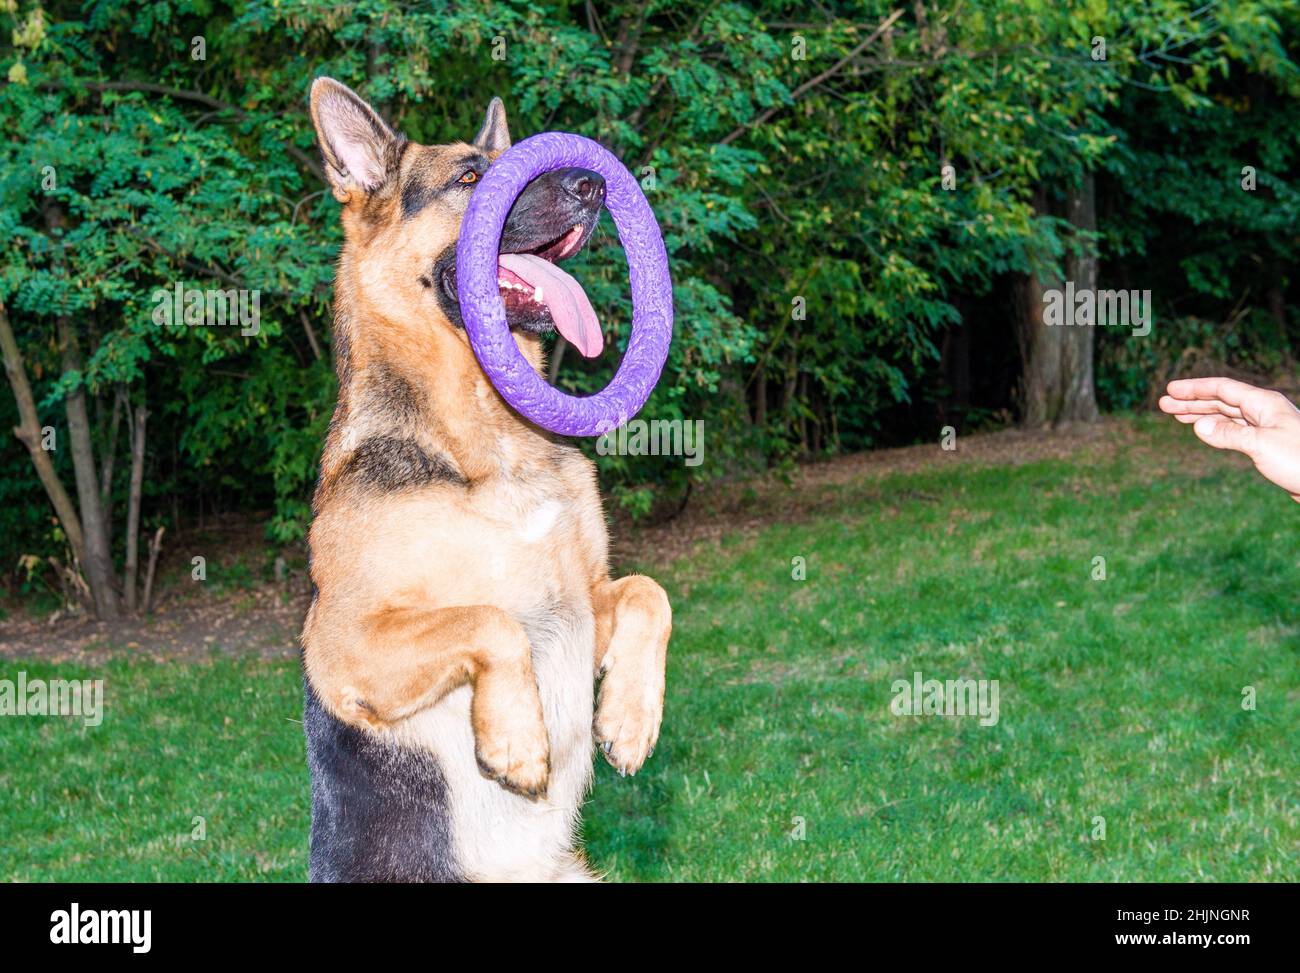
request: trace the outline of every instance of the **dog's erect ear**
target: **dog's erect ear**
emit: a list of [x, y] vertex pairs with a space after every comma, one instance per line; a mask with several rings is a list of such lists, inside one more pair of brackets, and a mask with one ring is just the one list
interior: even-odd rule
[[325, 172], [336, 200], [345, 203], [357, 193], [371, 194], [379, 190], [396, 170], [403, 140], [386, 124], [376, 111], [350, 89], [332, 78], [320, 77], [313, 82], [311, 93], [311, 112], [325, 164]]
[[488, 106], [482, 127], [474, 139], [473, 144], [488, 153], [499, 153], [509, 148], [511, 144], [504, 105], [499, 97], [494, 97]]

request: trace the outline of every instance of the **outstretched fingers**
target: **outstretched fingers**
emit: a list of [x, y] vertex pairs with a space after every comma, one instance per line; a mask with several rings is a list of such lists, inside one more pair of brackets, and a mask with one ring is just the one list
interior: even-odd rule
[[1178, 417], [1204, 415], [1215, 415], [1244, 420], [1257, 425], [1267, 424], [1271, 415], [1276, 413], [1278, 405], [1285, 400], [1275, 391], [1259, 388], [1233, 379], [1220, 377], [1175, 380], [1168, 383], [1167, 394], [1159, 400], [1160, 410]]
[[1267, 394], [1266, 391], [1237, 380], [1224, 377], [1208, 377], [1204, 378], [1177, 379], [1169, 382], [1166, 390], [1169, 396], [1178, 400], [1218, 400], [1230, 405], [1240, 407], [1255, 394]]
[[1204, 415], [1220, 415], [1236, 419], [1242, 418], [1241, 408], [1217, 399], [1204, 400], [1198, 399], [1188, 400], [1174, 398], [1166, 394], [1158, 401], [1161, 410], [1174, 416], [1183, 421], [1194, 422], [1197, 417]]

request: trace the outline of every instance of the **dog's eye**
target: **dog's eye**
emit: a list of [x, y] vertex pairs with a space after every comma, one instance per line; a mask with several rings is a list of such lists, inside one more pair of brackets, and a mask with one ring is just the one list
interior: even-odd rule
[[477, 182], [479, 177], [477, 172], [472, 169], [468, 170], [460, 176], [458, 181], [459, 183], [469, 185]]

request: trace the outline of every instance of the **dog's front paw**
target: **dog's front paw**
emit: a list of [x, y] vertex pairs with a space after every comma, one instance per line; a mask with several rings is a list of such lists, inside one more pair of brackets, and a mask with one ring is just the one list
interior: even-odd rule
[[541, 718], [540, 705], [534, 719], [521, 718], [517, 713], [510, 716], [501, 714], [494, 718], [476, 721], [475, 734], [477, 763], [483, 773], [512, 791], [533, 799], [545, 796], [549, 774], [549, 743], [546, 728]]
[[602, 682], [593, 727], [595, 740], [609, 763], [623, 775], [636, 773], [653, 751], [658, 738], [662, 716], [664, 683], [662, 671], [639, 671], [634, 668], [615, 665], [605, 676]]

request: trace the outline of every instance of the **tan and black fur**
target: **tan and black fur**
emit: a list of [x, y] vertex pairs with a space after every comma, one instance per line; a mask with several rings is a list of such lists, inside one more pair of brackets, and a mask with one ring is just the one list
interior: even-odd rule
[[[312, 85], [312, 113], [333, 195], [341, 202], [345, 240], [335, 280], [335, 343], [340, 393], [323, 454], [310, 534], [311, 574], [317, 592], [304, 626], [305, 718], [313, 791], [312, 880], [583, 880], [591, 877], [575, 841], [579, 807], [590, 785], [593, 739], [613, 767], [634, 774], [651, 753], [659, 733], [671, 612], [664, 590], [647, 576], [609, 578], [606, 530], [592, 462], [514, 414], [487, 381], [468, 344], [455, 301], [454, 254], [462, 216], [479, 175], [509, 144], [504, 108], [495, 98], [473, 142], [426, 147], [405, 141], [347, 87], [324, 77]], [[586, 243], [603, 203], [603, 180], [583, 169], [540, 176], [521, 194], [503, 232], [502, 251], [551, 254], [550, 242], [579, 225]], [[547, 314], [525, 301], [507, 301], [508, 319], [524, 356], [540, 371]]]

